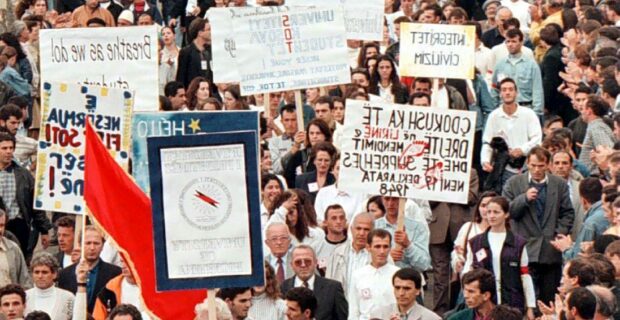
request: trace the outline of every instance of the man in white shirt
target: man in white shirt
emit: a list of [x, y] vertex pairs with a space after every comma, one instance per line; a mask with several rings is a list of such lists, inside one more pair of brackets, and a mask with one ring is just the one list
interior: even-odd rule
[[354, 216], [351, 226], [351, 233], [350, 240], [343, 246], [336, 248], [327, 263], [327, 269], [325, 274], [326, 278], [332, 279], [341, 282], [346, 293], [348, 294], [350, 282], [353, 272], [368, 264], [370, 260], [367, 248], [367, 236], [374, 228], [374, 216], [370, 213], [364, 212]]
[[75, 223], [75, 219], [70, 215], [59, 218], [56, 222], [57, 231], [56, 233], [58, 242], [59, 250], [58, 254], [56, 256], [57, 261], [58, 259], [59, 266], [61, 269], [70, 265], [76, 262], [78, 257], [76, 254], [76, 261], [73, 260], [72, 255], [74, 245]]
[[58, 263], [54, 257], [49, 253], [44, 251], [38, 251], [32, 259], [30, 267], [32, 271], [32, 275], [34, 287], [26, 291], [26, 314], [35, 311], [43, 311], [49, 315], [52, 319], [59, 320], [69, 320], [73, 318], [73, 308], [74, 296], [71, 292], [55, 287], [55, 281], [59, 268]]
[[346, 232], [347, 219], [343, 208], [338, 204], [334, 204], [327, 207], [325, 211], [325, 216], [324, 224], [326, 232], [325, 243], [318, 259], [318, 265], [319, 269], [326, 269], [328, 261], [334, 252], [335, 249], [346, 244], [347, 237]]
[[[363, 206], [367, 197], [361, 194], [344, 191], [338, 188], [338, 183], [337, 181], [335, 184], [321, 188], [318, 192], [314, 204], [318, 222], [320, 225], [323, 221], [326, 210], [330, 205], [339, 204], [345, 212], [345, 219], [350, 222], [354, 215], [363, 211]], [[335, 164], [332, 173], [338, 182], [339, 172], [340, 166], [339, 156], [338, 154], [334, 160]]]
[[[509, 56], [508, 48], [505, 41], [491, 48], [487, 63], [488, 65], [487, 73], [489, 77], [489, 85], [492, 85], [492, 75], [494, 70], [497, 63], [498, 62]], [[503, 26], [503, 35], [505, 36], [506, 32], [511, 29], [518, 29], [521, 25], [518, 19], [513, 17], [504, 22]], [[528, 58], [534, 59], [534, 54], [532, 50], [525, 46], [521, 46], [521, 52], [524, 56]]]
[[396, 298], [396, 312], [392, 315], [390, 319], [407, 320], [440, 320], [441, 318], [436, 314], [415, 301], [422, 291], [422, 279], [420, 273], [412, 268], [404, 268], [397, 271], [392, 278], [392, 283], [394, 290], [394, 294]]
[[376, 229], [368, 234], [368, 247], [371, 257], [371, 263], [354, 272], [352, 278], [348, 296], [349, 300], [349, 320], [367, 320], [375, 318], [384, 319], [389, 319], [390, 315], [388, 311], [397, 303], [392, 290], [391, 283], [393, 275], [400, 269], [394, 265], [388, 263], [391, 247], [391, 236], [388, 231], [381, 229]]
[[286, 104], [280, 111], [280, 119], [285, 131], [279, 136], [273, 136], [268, 140], [269, 150], [272, 162], [272, 169], [275, 174], [282, 174], [284, 166], [282, 162], [282, 157], [290, 151], [294, 144], [299, 148], [300, 141], [296, 141], [296, 135], [298, 131], [296, 109], [294, 105]]
[[523, 157], [535, 146], [541, 143], [542, 135], [542, 131], [538, 117], [532, 109], [520, 106], [516, 103], [517, 91], [517, 87], [515, 81], [510, 78], [504, 78], [499, 84], [500, 96], [503, 102], [501, 106], [490, 113], [486, 125], [483, 135], [483, 144], [481, 152], [481, 160], [483, 170], [490, 173], [496, 170], [504, 170], [501, 179], [501, 185], [504, 185], [508, 178], [518, 173], [521, 168], [515, 168], [508, 164], [503, 168], [495, 167], [501, 165], [492, 159], [493, 150], [490, 144], [492, 139], [496, 137], [503, 138], [508, 146], [508, 151], [509, 155], [512, 159]]
[[291, 261], [289, 247], [290, 249], [291, 240], [287, 225], [280, 222], [275, 222], [268, 225], [265, 232], [265, 242], [271, 252], [265, 256], [265, 260], [273, 267], [276, 274], [276, 279], [280, 284], [284, 282], [285, 279], [293, 275], [290, 262]]
[[518, 19], [520, 23], [520, 30], [525, 34], [529, 33], [529, 27], [531, 23], [531, 19], [530, 10], [531, 5], [527, 2], [523, 0], [501, 0], [501, 5], [506, 7], [510, 9], [514, 17]]

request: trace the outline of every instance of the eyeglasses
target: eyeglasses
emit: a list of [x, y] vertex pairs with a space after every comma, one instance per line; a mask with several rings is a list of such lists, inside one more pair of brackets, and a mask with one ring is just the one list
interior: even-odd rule
[[282, 236], [278, 237], [273, 237], [266, 239], [270, 242], [284, 242], [289, 240], [290, 238], [287, 236]]
[[293, 264], [298, 267], [305, 266], [309, 266], [313, 264], [313, 260], [311, 259], [297, 259], [293, 261]]

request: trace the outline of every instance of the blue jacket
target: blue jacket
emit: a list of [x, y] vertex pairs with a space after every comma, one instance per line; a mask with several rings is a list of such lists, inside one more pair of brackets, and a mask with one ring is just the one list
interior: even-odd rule
[[609, 222], [605, 216], [602, 206], [602, 201], [598, 201], [592, 205], [592, 207], [586, 212], [584, 221], [578, 234], [571, 247], [563, 252], [563, 260], [567, 261], [577, 257], [581, 250], [581, 243], [583, 242], [592, 241], [604, 233], [604, 232], [609, 226]]

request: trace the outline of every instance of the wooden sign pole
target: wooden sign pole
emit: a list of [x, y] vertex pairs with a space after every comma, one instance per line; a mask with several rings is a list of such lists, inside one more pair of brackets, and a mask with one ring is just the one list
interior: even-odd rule
[[299, 90], [295, 90], [295, 103], [297, 115], [297, 118], [298, 130], [302, 131], [305, 127], [304, 124], [303, 107], [303, 102], [301, 93]]
[[208, 320], [217, 320], [217, 316], [216, 311], [217, 313], [216, 302], [216, 290], [214, 289], [209, 289], [208, 292], [207, 300]]

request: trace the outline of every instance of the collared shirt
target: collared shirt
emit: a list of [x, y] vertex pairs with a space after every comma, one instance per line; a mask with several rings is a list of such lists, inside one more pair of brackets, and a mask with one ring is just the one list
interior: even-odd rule
[[94, 291], [96, 283], [96, 281], [99, 269], [101, 264], [100, 265], [101, 260], [99, 260], [93, 268], [88, 272], [87, 287], [87, 300], [90, 304], [90, 301], [94, 301], [95, 298], [98, 293]]
[[572, 246], [564, 251], [562, 254], [564, 261], [576, 258], [581, 251], [581, 242], [593, 241], [607, 230], [609, 226], [609, 221], [605, 218], [605, 214], [602, 205], [602, 201], [598, 201], [592, 205], [585, 214], [583, 223]]
[[371, 265], [367, 265], [353, 273], [348, 297], [349, 303], [349, 319], [366, 320], [374, 318], [383, 319], [389, 319], [390, 314], [386, 314], [386, 310], [393, 310], [396, 303], [392, 285], [392, 278], [395, 272], [400, 268], [389, 263], [381, 267], [377, 268]]
[[324, 219], [325, 210], [331, 205], [338, 204], [342, 206], [346, 215], [347, 221], [350, 222], [355, 215], [364, 211], [365, 195], [339, 190], [335, 184], [321, 188], [318, 192], [315, 201], [315, 205], [314, 205], [317, 216], [317, 220], [320, 224]]
[[481, 163], [490, 162], [493, 151], [489, 144], [494, 137], [502, 137], [506, 142], [509, 148], [520, 148], [525, 155], [535, 146], [540, 145], [542, 138], [542, 132], [539, 120], [534, 111], [528, 108], [518, 106], [516, 111], [511, 115], [506, 114], [502, 107], [497, 108], [489, 115], [483, 135], [483, 145], [481, 151]]
[[[425, 232], [425, 227], [419, 222], [408, 217], [404, 217], [404, 227], [411, 244], [404, 250], [404, 255], [403, 260], [396, 262], [396, 265], [400, 267], [412, 267], [420, 271], [428, 270], [431, 266], [431, 260], [428, 248], [429, 246], [429, 233]], [[395, 247], [394, 234], [398, 225], [389, 223], [385, 216], [375, 221], [375, 228], [383, 229], [389, 232], [392, 236], [392, 247]]]
[[0, 170], [0, 196], [2, 199], [7, 210], [8, 217], [7, 221], [15, 218], [19, 216], [20, 212], [17, 200], [17, 184], [15, 175], [14, 170], [15, 163], [12, 162], [8, 167], [3, 170]]
[[579, 156], [579, 161], [585, 165], [591, 173], [595, 173], [598, 169], [596, 164], [591, 161], [590, 156], [591, 152], [599, 146], [613, 147], [614, 143], [614, 137], [613, 132], [609, 126], [604, 122], [602, 118], [598, 118], [588, 123], [586, 133]]
[[294, 141], [293, 137], [285, 133], [280, 136], [275, 136], [269, 139], [269, 150], [272, 162], [272, 169], [275, 174], [282, 174], [284, 166], [282, 162], [282, 157], [293, 147]]
[[[487, 71], [489, 75], [489, 79], [490, 81], [497, 63], [498, 62], [508, 57], [509, 55], [508, 49], [505, 42], [497, 45], [490, 49], [488, 65], [490, 69]], [[534, 55], [533, 51], [529, 48], [522, 46], [521, 51], [524, 56], [528, 58], [534, 59]], [[491, 86], [493, 84], [490, 82]]]
[[522, 103], [526, 102], [531, 104], [532, 108], [537, 115], [542, 115], [544, 106], [542, 78], [541, 71], [538, 65], [534, 59], [528, 58], [523, 54], [517, 55], [510, 55], [496, 64], [492, 80], [494, 89], [491, 93], [495, 101], [495, 105], [499, 105], [500, 101], [498, 87], [500, 81], [508, 77], [515, 80], [518, 90], [517, 102]]
[[[357, 252], [354, 251], [352, 243], [348, 254], [347, 275], [347, 279], [349, 279], [348, 284], [349, 288], [344, 288], [348, 294], [351, 285], [351, 281], [354, 272], [369, 264], [370, 262], [370, 257], [369, 253], [365, 247]], [[353, 242], [353, 239], [349, 240]]]
[[377, 85], [379, 90], [379, 95], [382, 99], [384, 102], [393, 103], [395, 102], [395, 97], [392, 92], [392, 87], [393, 85], [390, 81], [390, 83], [387, 87], [383, 87], [380, 83]]
[[532, 183], [537, 184], [545, 184], [548, 182], [548, 178], [547, 174], [542, 181], [534, 181], [532, 177], [530, 172], [528, 172], [528, 181], [531, 185]]
[[[308, 286], [307, 288], [311, 290], [314, 290], [315, 275], [313, 275], [305, 282], [309, 285]], [[298, 277], [296, 276], [294, 279], [294, 287], [304, 287], [304, 281], [303, 281]]]
[[7, 255], [8, 249], [3, 236], [0, 240], [0, 286], [5, 286], [12, 283], [9, 268], [10, 268], [8, 259]]
[[[270, 254], [269, 257], [269, 263], [273, 268], [275, 273], [277, 273], [278, 267], [278, 258], [272, 254]], [[288, 255], [285, 255], [281, 257], [282, 263], [282, 268], [284, 272], [284, 278], [287, 279], [287, 278], [292, 275], [287, 275], [287, 268], [288, 258], [287, 260]]]

